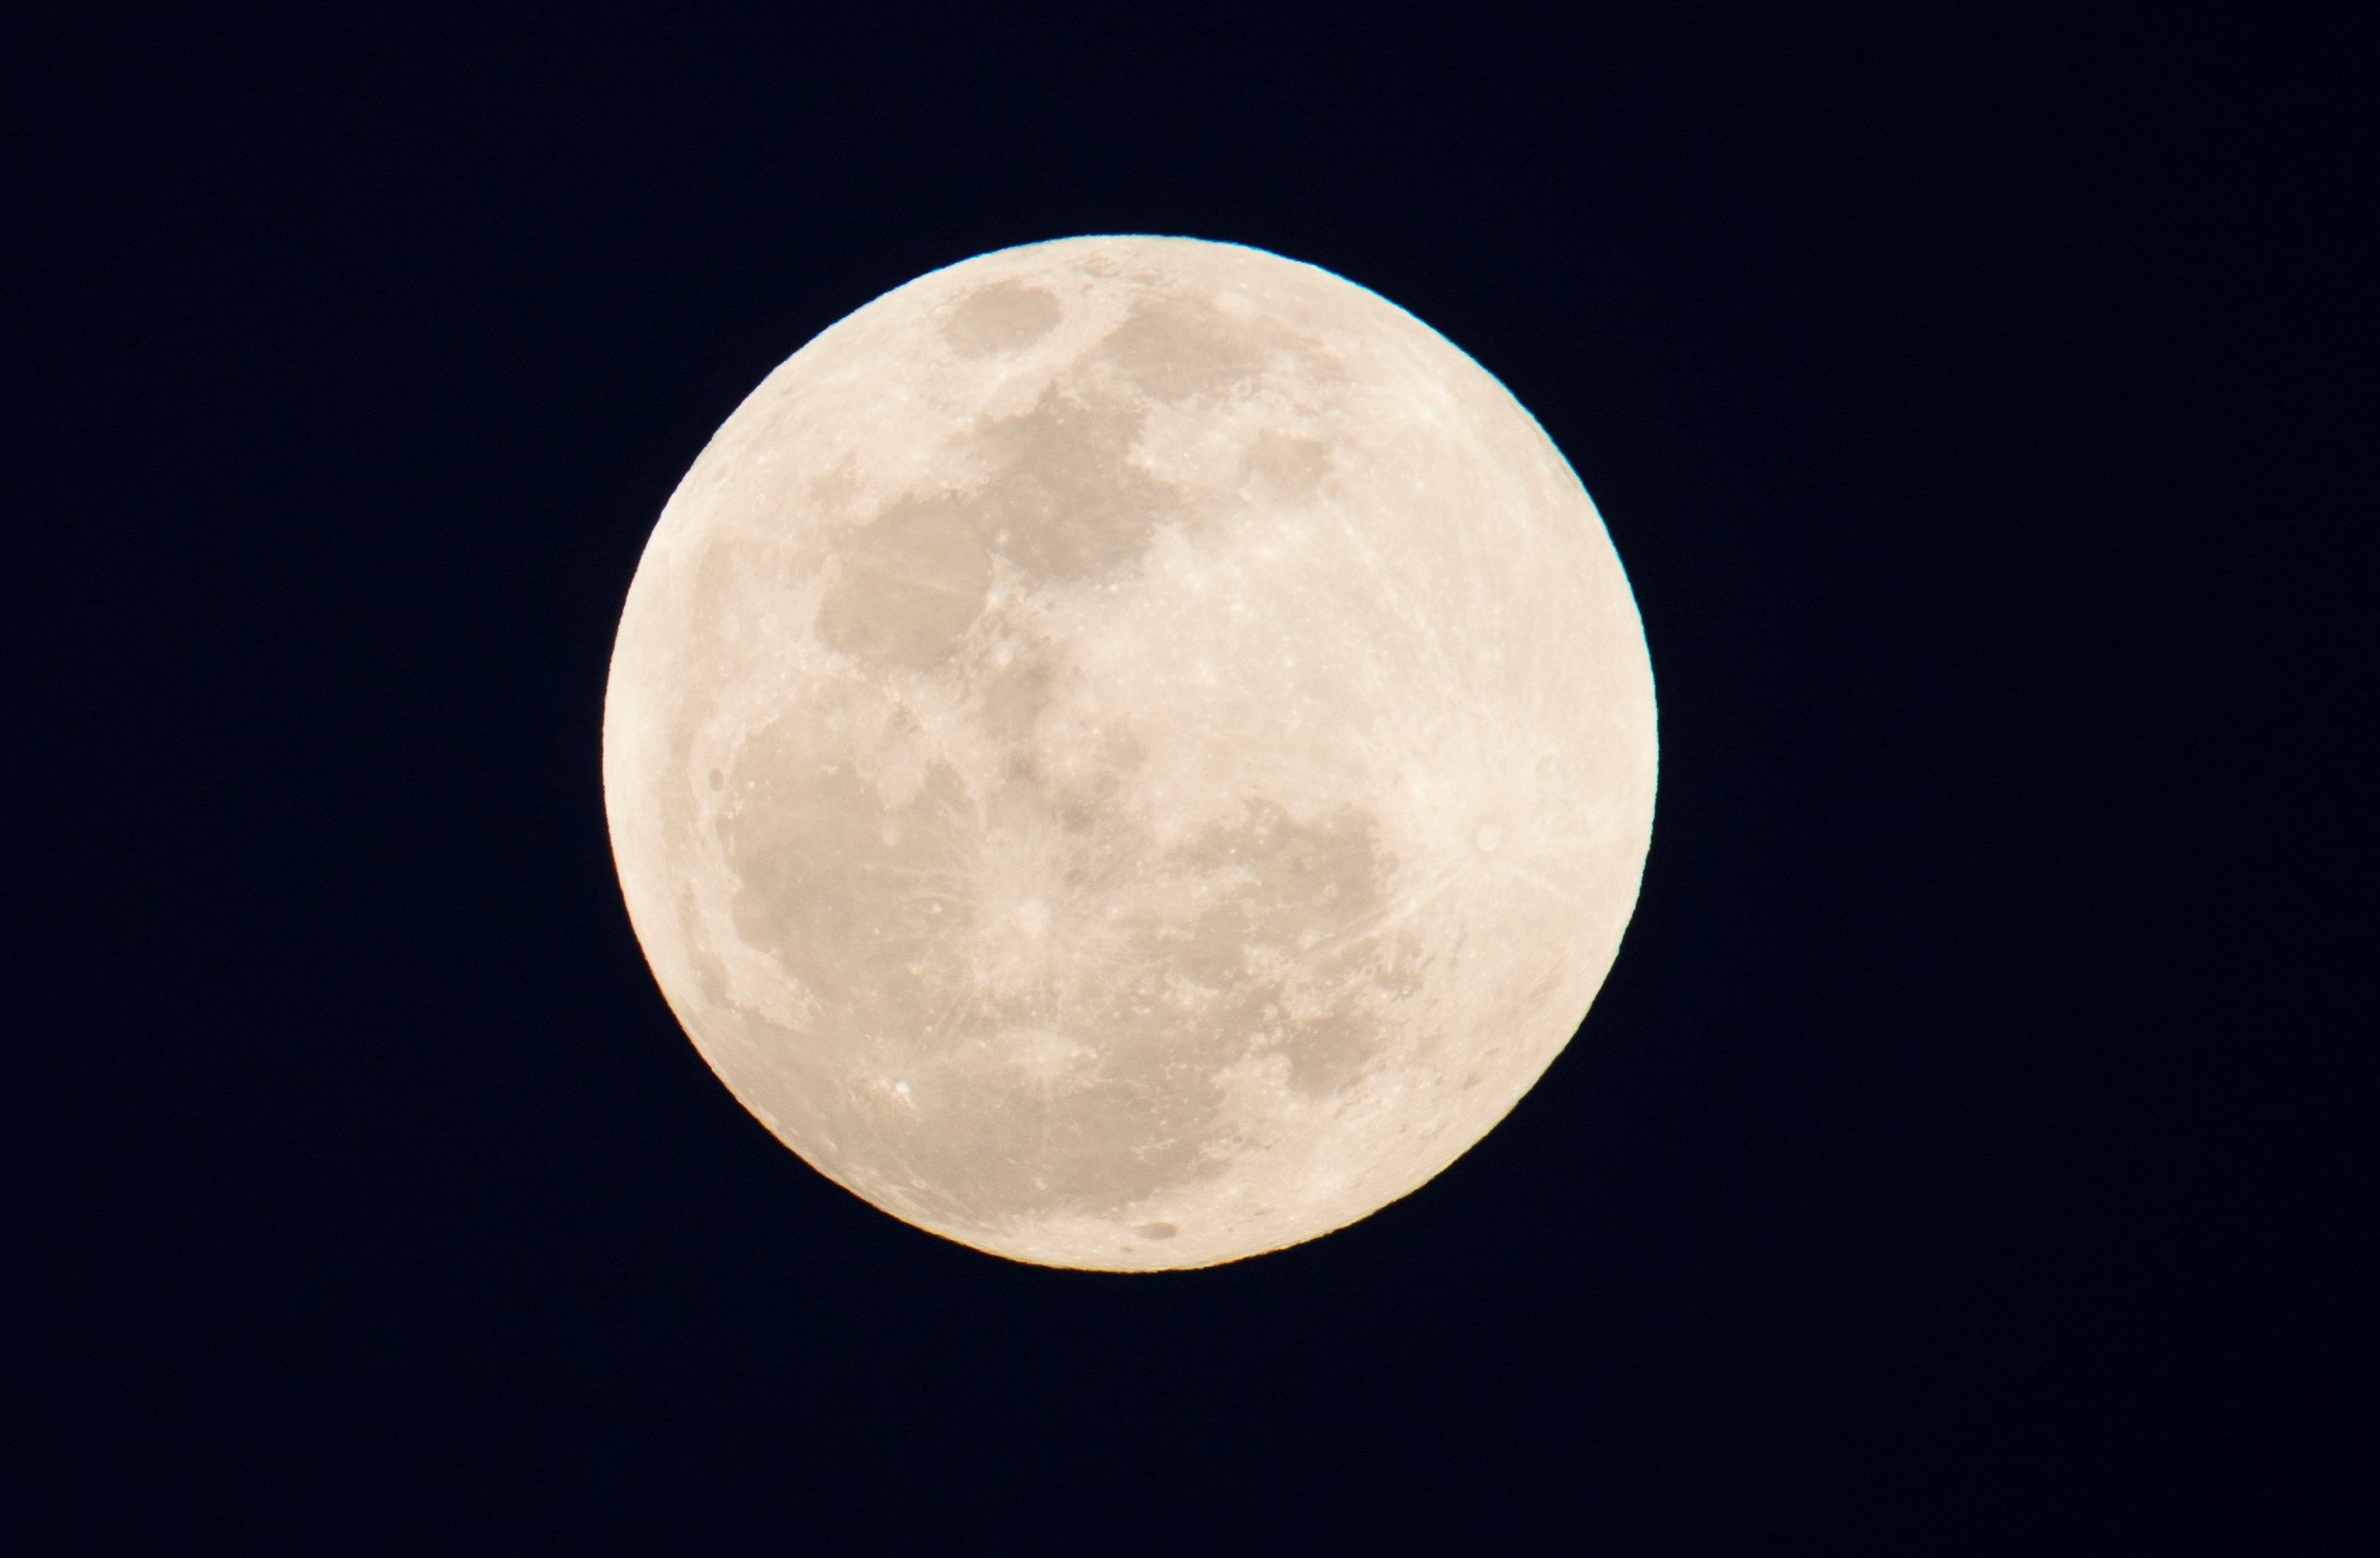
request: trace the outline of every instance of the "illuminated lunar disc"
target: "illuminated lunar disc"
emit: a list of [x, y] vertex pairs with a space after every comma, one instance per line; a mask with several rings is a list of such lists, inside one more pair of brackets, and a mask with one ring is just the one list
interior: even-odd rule
[[1558, 450], [1493, 378], [1413, 316], [1332, 273], [1244, 247], [1170, 238], [1076, 238], [989, 254], [914, 280], [835, 324], [775, 371], [727, 421], [677, 487], [641, 558], [618, 632], [604, 714], [604, 786], [616, 862], [634, 926], [666, 997], [705, 1059], [752, 1113], [819, 1172], [897, 1218], [1020, 1261], [1123, 1271], [1207, 1266], [1304, 1241], [1357, 1220], [1429, 1180], [1504, 1118], [1576, 1030], [1616, 952], [1648, 844], [1657, 768], [1653, 687], [1638, 613], [1600, 517]]

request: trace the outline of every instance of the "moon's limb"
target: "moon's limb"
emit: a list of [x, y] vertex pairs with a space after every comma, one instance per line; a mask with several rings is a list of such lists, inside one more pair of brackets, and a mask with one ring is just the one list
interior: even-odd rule
[[1306, 1239], [1358, 1219], [1429, 1180], [1499, 1121], [1569, 1040], [1616, 953], [1649, 837], [1656, 762], [1652, 678], [1632, 598], [1597, 513], [1553, 443], [1492, 378], [1409, 314], [1329, 273], [1246, 248], [1171, 239], [1103, 237], [1009, 249], [920, 278], [835, 325], [767, 378], [699, 456], [656, 527], [625, 608], [607, 695], [603, 772], [615, 855], [633, 922], [665, 995], [707, 1061], [770, 1129], [830, 1179], [920, 1226], [1017, 1259], [1109, 1270], [1204, 1266]]

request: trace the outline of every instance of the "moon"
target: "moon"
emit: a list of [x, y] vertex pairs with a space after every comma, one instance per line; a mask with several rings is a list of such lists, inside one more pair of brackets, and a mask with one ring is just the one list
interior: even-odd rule
[[1021, 1262], [1123, 1272], [1203, 1267], [1291, 1245], [1353, 1223], [1430, 1180], [1502, 1120], [1576, 1032], [1617, 952], [1649, 843], [1657, 766], [1653, 683], [1639, 613], [1600, 516], [1559, 450], [1499, 381], [1418, 318], [1332, 272], [1237, 244], [1137, 236], [1065, 239], [982, 255], [905, 284], [829, 327], [767, 377], [701, 452], [659, 517], [626, 596], [606, 687], [601, 769], [611, 843], [634, 930], [671, 1008], [714, 1072], [775, 1135], [829, 1180], [919, 1228]]

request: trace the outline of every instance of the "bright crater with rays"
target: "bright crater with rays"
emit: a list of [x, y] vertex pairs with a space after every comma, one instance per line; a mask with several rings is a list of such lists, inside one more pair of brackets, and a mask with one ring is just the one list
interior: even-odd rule
[[1237, 245], [1136, 237], [1071, 239], [993, 253], [918, 279], [838, 322], [769, 376], [717, 433], [669, 502], [637, 570], [615, 644], [604, 717], [604, 786], [615, 856], [633, 924], [667, 999], [710, 1066], [773, 1133], [832, 1180], [920, 1227], [1022, 1261], [1124, 1271], [1204, 1266], [1290, 1244], [1352, 1223], [1427, 1181], [1501, 1120], [1572, 1036], [1613, 961], [1649, 842], [1656, 764], [1653, 686], [1636, 608], [1599, 516], [1557, 449], [1493, 378], [1410, 314], [1328, 272]]

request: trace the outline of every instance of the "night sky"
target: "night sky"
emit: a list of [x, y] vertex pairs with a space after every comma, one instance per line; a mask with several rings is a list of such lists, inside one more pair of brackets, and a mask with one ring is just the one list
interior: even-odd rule
[[[254, 22], [63, 8], [0, 24], [0, 157], [8, 195], [6, 679], [15, 930], [6, 958], [11, 1156], [10, 1507], [42, 1550], [1328, 1550], [1909, 1552], [2348, 1550], [2373, 1501], [2368, 1288], [2350, 1279], [2373, 1202], [2348, 1179], [2374, 1099], [2344, 1062], [2370, 1039], [2371, 902], [2325, 797], [2370, 728], [2370, 576], [2350, 565], [2373, 520], [2368, 40], [2287, 8], [1757, 10], [1669, 5], [1650, 23], [1518, 26], [1483, 11], [1315, 24], [1271, 10], [1022, 11], [953, 32], [923, 8], [696, 23], [675, 12], [363, 21], [333, 6]], [[714, 1080], [661, 1000], [622, 909], [601, 810], [598, 721], [612, 630], [642, 544], [680, 473], [762, 376], [826, 325], [922, 271], [1020, 241], [1123, 230], [1231, 239], [1326, 267], [1413, 310], [1498, 376], [1564, 450], [1601, 509], [1643, 610], [1661, 702], [1661, 792], [1642, 897], [1615, 970], [1576, 1040], [1502, 1126], [1425, 1190], [1322, 1242], [1213, 1271], [1132, 1279], [1015, 1266], [898, 1224], [810, 1171]]]

